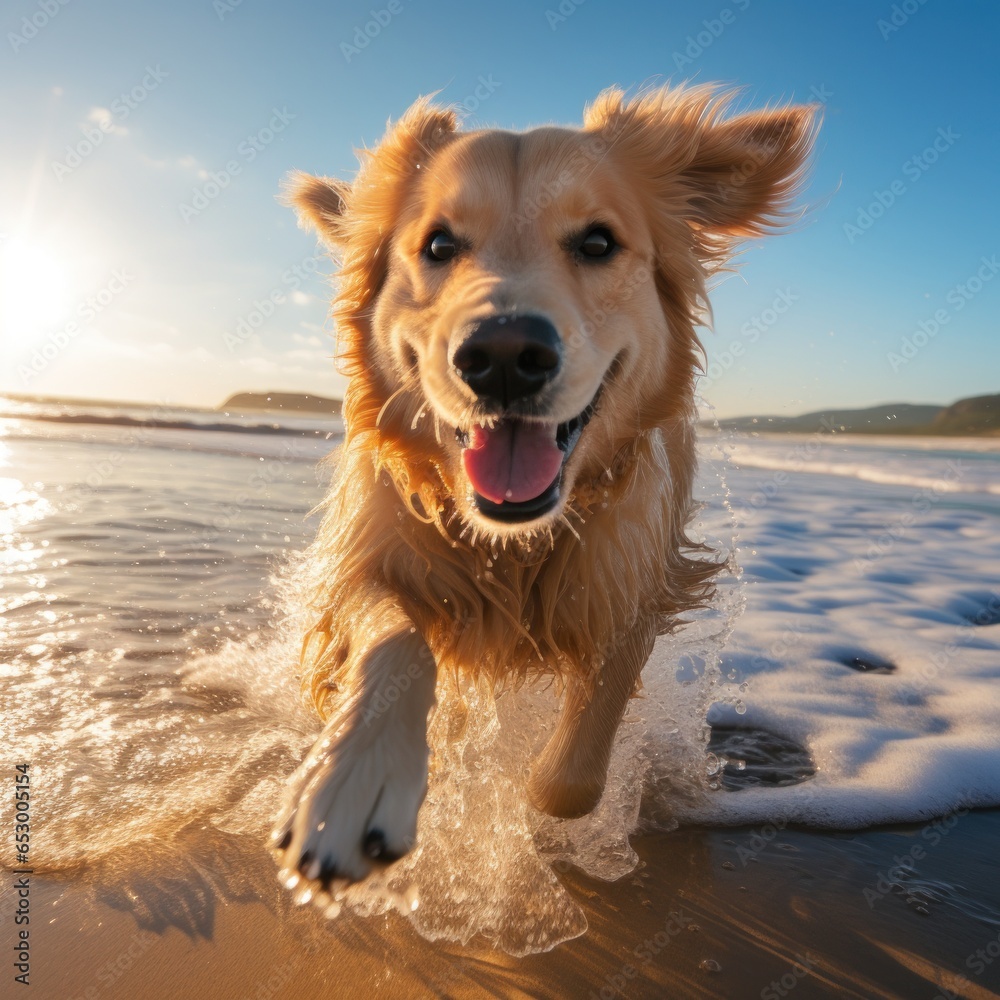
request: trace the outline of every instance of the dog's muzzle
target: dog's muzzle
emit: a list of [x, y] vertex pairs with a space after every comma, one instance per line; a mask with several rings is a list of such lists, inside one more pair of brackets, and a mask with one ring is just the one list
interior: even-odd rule
[[455, 352], [452, 361], [456, 373], [475, 394], [485, 417], [478, 423], [455, 431], [462, 450], [462, 463], [477, 511], [489, 519], [506, 523], [528, 522], [551, 512], [559, 504], [564, 468], [595, 408], [598, 396], [575, 418], [559, 424], [546, 420], [537, 396], [559, 374], [563, 360], [562, 343], [554, 325], [542, 316], [500, 315], [478, 322]]

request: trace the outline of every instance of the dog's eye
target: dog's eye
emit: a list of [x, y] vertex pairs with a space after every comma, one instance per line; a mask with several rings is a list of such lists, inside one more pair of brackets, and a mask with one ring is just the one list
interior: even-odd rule
[[579, 252], [584, 256], [592, 258], [601, 258], [608, 257], [616, 247], [613, 237], [609, 230], [604, 227], [594, 227], [584, 235], [578, 246]]
[[446, 261], [452, 258], [457, 251], [457, 245], [453, 236], [445, 230], [436, 230], [429, 238], [425, 246], [424, 253], [433, 261]]

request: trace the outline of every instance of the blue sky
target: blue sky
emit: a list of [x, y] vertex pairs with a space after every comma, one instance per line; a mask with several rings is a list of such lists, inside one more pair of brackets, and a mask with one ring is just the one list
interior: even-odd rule
[[339, 394], [326, 303], [328, 265], [274, 194], [290, 168], [351, 177], [356, 146], [373, 143], [418, 95], [440, 90], [440, 100], [465, 104], [468, 125], [513, 128], [578, 121], [584, 105], [605, 87], [692, 79], [742, 85], [747, 108], [782, 101], [822, 101], [826, 108], [803, 222], [794, 232], [749, 246], [740, 269], [715, 292], [715, 332], [704, 334], [712, 374], [702, 391], [720, 415], [783, 413], [894, 401], [947, 402], [962, 396], [1000, 391], [998, 138], [996, 48], [1000, 8], [993, 3], [914, 0], [817, 5], [781, 0], [644, 3], [556, 0], [474, 3], [422, 0], [268, 4], [261, 0], [176, 0], [170, 4], [108, 0], [17, 0], [0, 13], [0, 391], [214, 405], [234, 390], [269, 389]]

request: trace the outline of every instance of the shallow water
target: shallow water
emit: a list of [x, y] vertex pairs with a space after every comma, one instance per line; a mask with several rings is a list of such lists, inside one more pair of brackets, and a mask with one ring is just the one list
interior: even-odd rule
[[[350, 891], [342, 905], [362, 914], [399, 908], [426, 937], [466, 941], [479, 932], [513, 955], [543, 950], [586, 930], [586, 919], [556, 877], [571, 864], [599, 878], [618, 879], [636, 865], [628, 835], [643, 825], [667, 830], [680, 821], [739, 823], [777, 815], [836, 827], [917, 818], [963, 805], [1000, 803], [1000, 747], [983, 720], [997, 717], [998, 625], [988, 621], [998, 561], [997, 499], [989, 489], [939, 490], [874, 559], [864, 545], [913, 502], [914, 482], [950, 459], [926, 447], [891, 457], [907, 485], [859, 486], [859, 478], [798, 467], [790, 480], [773, 478], [789, 464], [774, 444], [708, 444], [699, 489], [706, 504], [699, 530], [747, 567], [724, 581], [717, 605], [677, 635], [661, 639], [619, 735], [606, 796], [593, 815], [570, 823], [543, 818], [524, 803], [525, 767], [555, 720], [552, 691], [525, 691], [494, 703], [488, 692], [442, 686], [432, 727], [433, 771], [416, 852], [371, 885]], [[3, 760], [31, 762], [35, 777], [35, 869], [77, 873], [83, 865], [117, 864], [167, 850], [183, 860], [192, 830], [257, 844], [267, 833], [288, 776], [315, 738], [319, 723], [297, 700], [297, 574], [316, 523], [307, 516], [326, 488], [327, 472], [316, 463], [336, 442], [337, 425], [297, 419], [258, 434], [242, 418], [232, 430], [196, 428], [204, 416], [170, 413], [170, 426], [32, 419], [23, 412], [0, 422], [0, 535], [2, 539]], [[984, 466], [967, 483], [1000, 482], [998, 454], [979, 451]], [[809, 456], [820, 465], [880, 462], [867, 446], [855, 456]], [[951, 650], [947, 671], [925, 676], [936, 644]], [[896, 667], [891, 674], [851, 666], [858, 659]]]

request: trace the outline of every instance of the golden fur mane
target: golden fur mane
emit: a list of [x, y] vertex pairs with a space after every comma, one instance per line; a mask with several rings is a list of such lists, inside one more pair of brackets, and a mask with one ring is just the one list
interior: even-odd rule
[[318, 581], [311, 603], [315, 621], [303, 645], [303, 683], [321, 709], [353, 662], [352, 649], [371, 614], [373, 586], [395, 596], [420, 630], [440, 665], [465, 670], [501, 684], [536, 673], [596, 675], [611, 642], [642, 618], [654, 617], [661, 633], [677, 626], [683, 613], [708, 601], [718, 564], [685, 534], [694, 509], [694, 383], [702, 355], [695, 328], [707, 315], [706, 278], [729, 260], [735, 241], [764, 233], [783, 222], [800, 181], [815, 122], [812, 108], [791, 108], [725, 120], [735, 96], [709, 87], [658, 90], [629, 100], [619, 91], [607, 91], [588, 109], [582, 134], [600, 138], [599, 150], [627, 158], [644, 181], [657, 252], [650, 271], [671, 332], [667, 381], [655, 398], [640, 400], [634, 438], [616, 453], [601, 456], [570, 499], [565, 518], [554, 530], [522, 539], [487, 538], [458, 518], [435, 454], [433, 435], [413, 432], [424, 406], [416, 387], [391, 385], [372, 354], [371, 317], [386, 271], [394, 225], [413, 173], [458, 135], [455, 113], [421, 100], [391, 129], [376, 150], [362, 152], [360, 173], [351, 185], [297, 174], [289, 197], [342, 259], [333, 309], [342, 368], [350, 380], [343, 405], [346, 430], [339, 471], [312, 554]]

